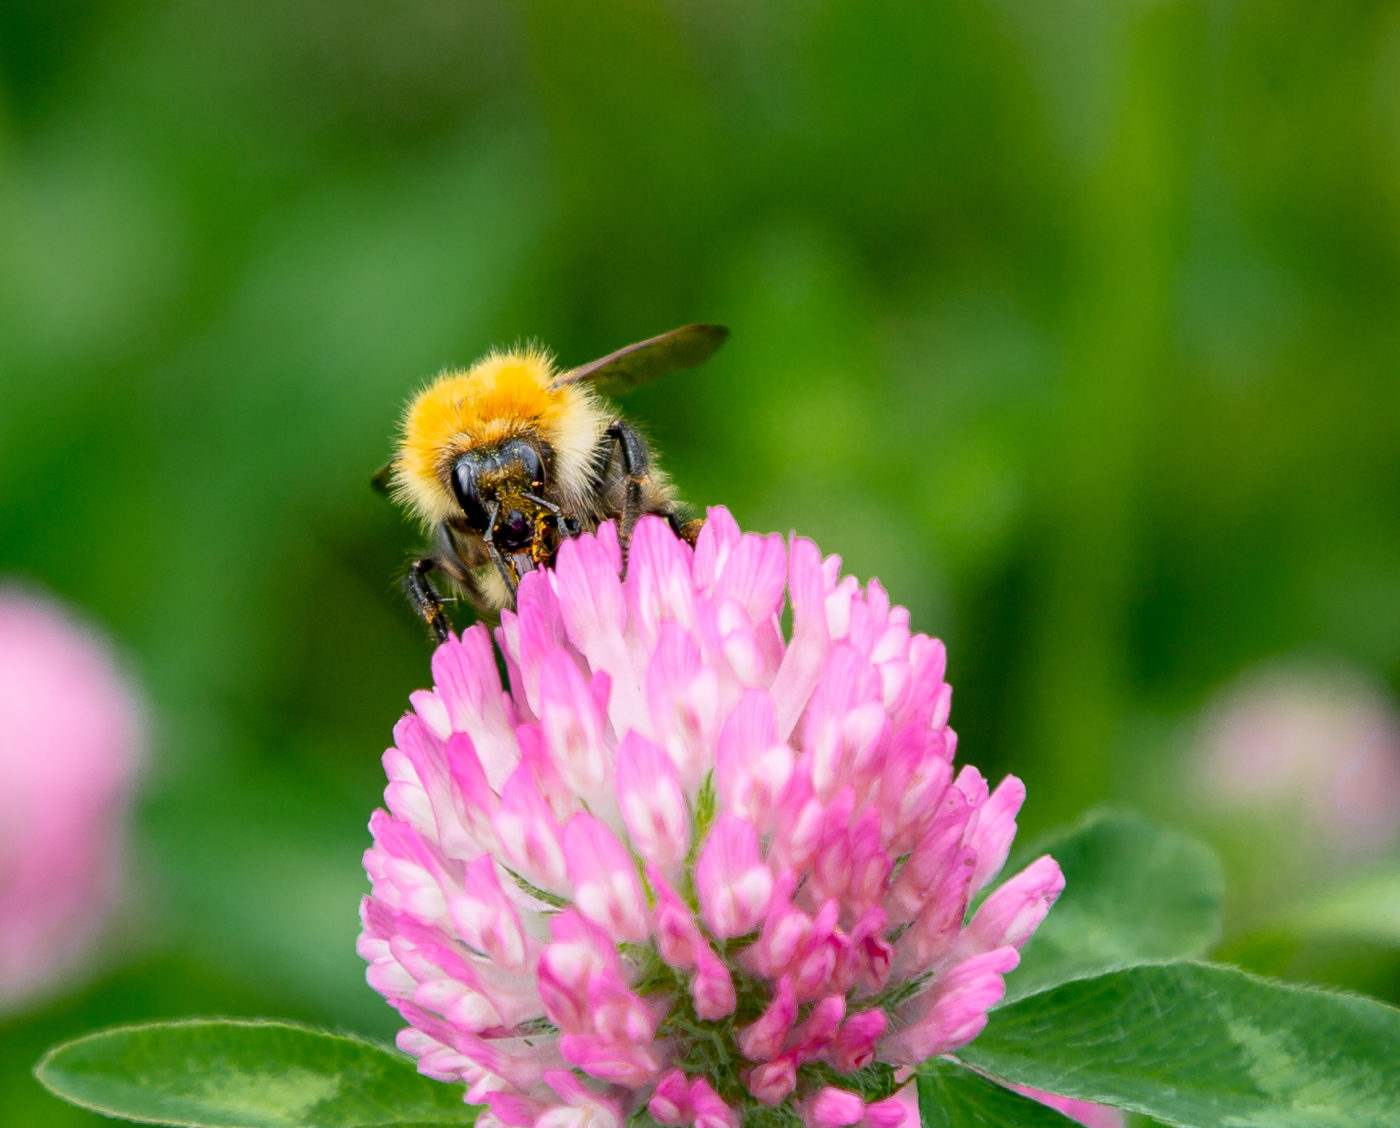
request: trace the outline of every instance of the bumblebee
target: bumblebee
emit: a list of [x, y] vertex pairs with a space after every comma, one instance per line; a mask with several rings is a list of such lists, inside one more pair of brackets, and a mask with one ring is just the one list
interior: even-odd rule
[[635, 343], [579, 367], [558, 371], [550, 354], [535, 345], [492, 352], [465, 370], [445, 370], [407, 404], [394, 456], [373, 480], [431, 530], [433, 552], [411, 564], [404, 582], [410, 601], [441, 642], [451, 627], [430, 574], [439, 572], [481, 614], [492, 617], [513, 604], [522, 574], [552, 564], [562, 540], [616, 519], [625, 572], [630, 535], [643, 514], [665, 516], [677, 534], [693, 542], [701, 522], [690, 521], [642, 435], [608, 403], [599, 390], [620, 391], [704, 362], [727, 340], [726, 327], [696, 323]]

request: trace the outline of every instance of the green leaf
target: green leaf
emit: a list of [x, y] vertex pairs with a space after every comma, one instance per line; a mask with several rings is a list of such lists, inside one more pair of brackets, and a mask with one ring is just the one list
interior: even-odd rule
[[392, 1050], [361, 1039], [276, 1021], [193, 1019], [184, 1021], [126, 1026], [82, 1037], [51, 1049], [35, 1068], [37, 1078], [56, 1095], [70, 1102], [107, 1115], [150, 1123], [218, 1128], [367, 1128], [391, 1125], [468, 1125], [478, 1110], [462, 1103], [462, 1088], [422, 1077], [407, 1058]]
[[933, 1059], [920, 1067], [917, 1080], [921, 1128], [1072, 1128], [1075, 1122], [1047, 1106], [1017, 1093], [948, 1059]]
[[1007, 979], [1006, 1003], [1067, 981], [1140, 964], [1202, 955], [1218, 939], [1224, 883], [1220, 862], [1205, 845], [1182, 833], [1157, 828], [1137, 817], [1119, 814], [1098, 814], [1074, 828], [1033, 844], [1034, 855], [1049, 853], [1060, 863], [1067, 882], [1061, 897], [1023, 950], [1021, 964]]
[[1142, 966], [1065, 984], [997, 1011], [981, 1036], [957, 1055], [969, 1065], [1010, 1082], [1142, 1112], [1166, 1123], [1197, 1128], [1376, 1128], [1400, 1124], [1400, 1011], [1369, 999], [1276, 983], [1217, 965], [1187, 963]]

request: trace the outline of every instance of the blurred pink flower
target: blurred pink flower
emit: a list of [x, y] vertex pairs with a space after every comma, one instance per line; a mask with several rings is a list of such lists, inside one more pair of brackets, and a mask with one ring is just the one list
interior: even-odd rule
[[105, 643], [53, 602], [24, 589], [0, 586], [0, 1007], [12, 1007], [52, 987], [74, 972], [97, 940], [118, 886], [126, 815], [140, 757], [140, 726], [134, 694], [115, 666]]
[[[993, 790], [973, 767], [954, 772], [943, 644], [909, 630], [908, 617], [873, 581], [864, 591], [807, 541], [741, 534], [726, 510], [712, 510], [694, 551], [650, 517], [638, 525], [624, 582], [613, 525], [563, 544], [555, 569], [530, 572], [496, 634], [510, 683], [503, 688], [489, 632], [479, 624], [434, 653], [434, 690], [416, 693], [385, 757], [387, 810], [374, 813], [360, 948], [372, 983], [411, 1024], [398, 1038], [426, 1075], [468, 1084], [467, 1100], [488, 1105], [482, 1125], [609, 1128], [644, 1108], [659, 1124], [736, 1128], [752, 1110], [773, 1105], [817, 1128], [894, 1128], [902, 1118], [896, 1071], [964, 1045], [980, 1032], [1026, 942], [1064, 885], [1057, 863], [1044, 856], [994, 890], [967, 921], [969, 899], [993, 880], [1007, 857], [1025, 788], [1011, 776]], [[785, 588], [792, 638], [783, 637]]]
[[1296, 662], [1265, 667], [1245, 675], [1219, 694], [1207, 708], [1199, 729], [1196, 761], [1204, 795], [1215, 808], [1275, 812], [1298, 823], [1335, 858], [1356, 858], [1377, 855], [1393, 845], [1400, 830], [1400, 714], [1390, 697], [1359, 672], [1337, 667]]

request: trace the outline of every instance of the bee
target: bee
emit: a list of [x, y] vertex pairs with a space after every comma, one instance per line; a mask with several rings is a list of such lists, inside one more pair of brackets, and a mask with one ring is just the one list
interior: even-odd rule
[[492, 352], [465, 370], [445, 370], [408, 402], [394, 455], [373, 481], [431, 530], [432, 552], [411, 564], [404, 581], [411, 604], [441, 642], [452, 628], [430, 574], [440, 573], [481, 614], [491, 618], [513, 605], [520, 578], [532, 569], [552, 565], [561, 542], [615, 518], [625, 573], [628, 543], [637, 521], [645, 514], [665, 516], [677, 534], [693, 542], [701, 523], [689, 519], [645, 439], [597, 390], [623, 391], [673, 371], [695, 367], [709, 358], [729, 337], [726, 327], [696, 323], [644, 340], [577, 367], [558, 371], [551, 355], [537, 345]]

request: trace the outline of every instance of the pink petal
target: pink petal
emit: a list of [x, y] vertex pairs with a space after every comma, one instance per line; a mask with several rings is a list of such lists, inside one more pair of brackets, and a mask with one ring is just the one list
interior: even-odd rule
[[961, 944], [967, 951], [982, 951], [1007, 945], [1019, 948], [1034, 932], [1063, 890], [1066, 882], [1058, 864], [1049, 855], [1043, 855], [993, 891], [980, 906], [964, 932]]
[[811, 1128], [843, 1128], [860, 1123], [865, 1113], [865, 1103], [858, 1094], [827, 1085], [803, 1106], [803, 1120]]
[[876, 1009], [865, 1011], [852, 1015], [843, 1023], [830, 1048], [830, 1058], [833, 1066], [839, 1071], [844, 1073], [865, 1067], [875, 1060], [876, 1047], [888, 1025], [888, 1018], [884, 1011]]
[[784, 1045], [796, 1019], [798, 1011], [796, 998], [790, 978], [784, 976], [777, 981], [775, 995], [758, 1019], [739, 1033], [738, 1046], [743, 1056], [753, 1061], [763, 1061], [775, 1057]]
[[730, 549], [722, 563], [720, 573], [707, 593], [718, 602], [726, 598], [735, 600], [743, 607], [749, 620], [756, 623], [769, 619], [779, 611], [787, 577], [785, 546], [780, 536], [760, 536], [742, 536]]
[[540, 794], [527, 770], [517, 770], [506, 783], [493, 824], [505, 861], [537, 887], [555, 893], [565, 893], [569, 885], [562, 841], [562, 831], [549, 805]]
[[622, 1128], [625, 1119], [618, 1101], [594, 1092], [580, 1083], [568, 1070], [545, 1070], [544, 1078], [552, 1089], [563, 1099], [564, 1104], [546, 1108], [534, 1122], [534, 1128]]
[[581, 913], [615, 937], [635, 942], [643, 941], [649, 934], [647, 905], [635, 865], [624, 846], [607, 826], [586, 812], [573, 815], [564, 829], [563, 842], [569, 877], [574, 886], [574, 901]]
[[654, 651], [646, 671], [645, 690], [649, 730], [676, 767], [682, 787], [693, 793], [714, 764], [714, 733], [719, 707], [717, 675], [705, 665], [693, 639], [673, 623], [665, 623], [660, 626]]
[[698, 949], [704, 945], [704, 940], [689, 908], [672, 887], [662, 871], [654, 864], [648, 863], [646, 870], [647, 878], [652, 887], [655, 899], [653, 914], [655, 938], [659, 954], [671, 966], [680, 969], [693, 969], [698, 963]]
[[742, 537], [740, 529], [727, 509], [723, 507], [714, 507], [707, 511], [705, 522], [697, 539], [694, 552], [693, 577], [698, 590], [709, 594], [718, 580], [728, 556]]
[[483, 953], [503, 968], [518, 971], [525, 970], [526, 951], [530, 948], [518, 913], [506, 898], [498, 880], [495, 861], [488, 855], [481, 855], [466, 867], [463, 884], [464, 894], [450, 899], [449, 914], [458, 934], [470, 946]]
[[742, 935], [755, 927], [767, 910], [773, 887], [772, 874], [760, 856], [758, 836], [752, 824], [726, 813], [717, 818], [712, 826], [696, 862], [695, 879], [703, 920], [717, 937], [726, 938]]
[[785, 786], [792, 775], [795, 761], [791, 749], [776, 739], [777, 722], [772, 696], [765, 691], [750, 689], [745, 692], [727, 718], [720, 732], [716, 752], [715, 784], [724, 808], [758, 826], [767, 826]]
[[790, 1057], [784, 1056], [755, 1067], [749, 1074], [746, 1084], [752, 1096], [762, 1103], [775, 1106], [788, 1098], [796, 1088], [796, 1064]]
[[972, 880], [973, 891], [979, 890], [1000, 871], [1006, 859], [1016, 832], [1016, 816], [1025, 798], [1025, 785], [1014, 776], [1007, 776], [978, 810], [968, 843], [976, 851], [977, 861]]
[[906, 1125], [910, 1128], [918, 1128], [919, 1121], [916, 1108], [912, 1122], [908, 1118], [908, 1113], [900, 1097], [896, 1096], [870, 1103], [866, 1108], [864, 1124], [868, 1128], [901, 1128]]
[[591, 656], [600, 651], [611, 651], [608, 640], [620, 640], [619, 626], [626, 623], [623, 589], [619, 576], [621, 562], [614, 534], [609, 542], [600, 537], [579, 537], [566, 539], [560, 547], [551, 577], [565, 629], [570, 640], [579, 651]]
[[895, 1064], [914, 1066], [931, 1057], [957, 1048], [972, 1040], [986, 1024], [988, 1011], [1004, 996], [1003, 975], [1020, 961], [1015, 948], [1005, 947], [971, 957], [947, 972], [905, 1008], [913, 1019], [885, 1038], [880, 1051], [882, 1059]]
[[698, 948], [696, 973], [692, 982], [691, 995], [698, 1017], [708, 1021], [716, 1021], [733, 1013], [737, 1003], [736, 990], [729, 970], [708, 945]]
[[503, 705], [503, 691], [488, 630], [477, 623], [456, 639], [451, 638], [435, 650], [432, 660], [433, 677], [437, 695], [445, 706], [454, 731], [468, 734], [480, 754], [489, 781], [497, 787], [518, 761], [510, 720]]
[[695, 1128], [740, 1128], [741, 1119], [737, 1111], [733, 1109], [720, 1098], [708, 1081], [703, 1078], [697, 1078], [692, 1084], [690, 1095], [692, 1105], [695, 1111]]
[[661, 1066], [659, 1055], [653, 1048], [619, 1040], [609, 1040], [596, 1035], [566, 1034], [560, 1039], [560, 1050], [564, 1060], [600, 1080], [633, 1088], [641, 1086], [654, 1079]]
[[586, 802], [595, 802], [610, 789], [610, 758], [608, 753], [606, 719], [595, 693], [574, 659], [561, 649], [550, 654], [543, 664], [540, 706], [540, 727], [548, 757], [568, 789]]
[[628, 734], [617, 752], [615, 783], [621, 814], [633, 847], [639, 855], [667, 869], [684, 859], [690, 844], [689, 808], [674, 764], [657, 746], [634, 732]]
[[792, 904], [790, 898], [797, 884], [796, 875], [790, 871], [782, 871], [777, 879], [758, 939], [743, 954], [744, 963], [753, 974], [775, 980], [788, 968], [806, 942], [811, 930], [811, 919], [805, 912]]
[[660, 1124], [671, 1126], [690, 1124], [694, 1117], [694, 1110], [690, 1100], [688, 1079], [682, 1071], [675, 1069], [664, 1074], [658, 1081], [647, 1106], [649, 1114]]
[[664, 520], [654, 517], [645, 517], [637, 524], [630, 547], [626, 588], [630, 604], [632, 626], [647, 646], [654, 646], [662, 622], [670, 622], [689, 632], [694, 626], [696, 593], [691, 571], [690, 548], [675, 537]]
[[791, 549], [789, 567], [789, 595], [793, 610], [793, 636], [770, 690], [777, 710], [779, 736], [786, 736], [795, 726], [820, 678], [830, 643], [824, 604], [824, 580], [820, 555], [815, 545], [805, 539], [795, 538]]
[[846, 1001], [844, 995], [836, 994], [820, 999], [811, 1010], [807, 1018], [792, 1032], [787, 1049], [801, 1064], [823, 1053], [833, 1044], [845, 1012]]
[[[892, 922], [902, 923], [915, 915], [922, 914], [937, 890], [947, 888], [950, 876], [961, 868], [965, 873], [966, 884], [970, 885], [975, 854], [963, 845], [964, 833], [971, 811], [961, 792], [949, 788], [931, 821], [908, 856], [885, 901]], [[951, 907], [946, 915], [960, 923], [960, 907]]]

